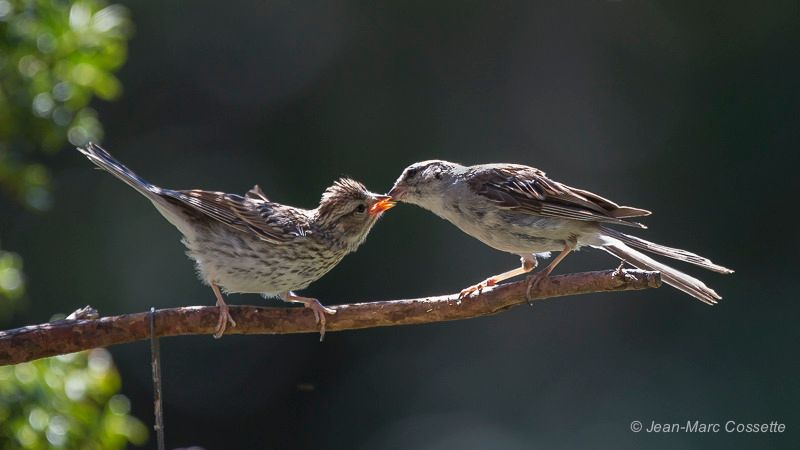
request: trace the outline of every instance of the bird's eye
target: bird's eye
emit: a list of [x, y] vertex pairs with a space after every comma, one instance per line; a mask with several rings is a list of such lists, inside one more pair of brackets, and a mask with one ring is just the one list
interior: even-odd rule
[[407, 172], [406, 178], [409, 179], [413, 178], [416, 174], [417, 174], [418, 170], [417, 168], [410, 168], [412, 169], [408, 169]]
[[367, 207], [363, 204], [360, 204], [356, 207], [355, 212], [360, 214], [365, 212], [366, 208]]

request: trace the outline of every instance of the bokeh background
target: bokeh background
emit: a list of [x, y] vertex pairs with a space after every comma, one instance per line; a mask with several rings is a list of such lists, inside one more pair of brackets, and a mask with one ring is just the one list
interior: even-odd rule
[[[800, 440], [797, 304], [794, 197], [797, 193], [800, 7], [796, 1], [761, 3], [582, 2], [203, 2], [124, 2], [133, 26], [125, 63], [117, 73], [121, 89], [115, 101], [92, 100], [106, 148], [147, 179], [162, 186], [244, 192], [257, 182], [273, 200], [311, 208], [324, 188], [341, 175], [353, 176], [375, 191], [386, 191], [408, 163], [438, 157], [463, 163], [514, 162], [540, 167], [557, 180], [599, 193], [622, 203], [654, 210], [643, 238], [695, 251], [738, 271], [727, 277], [683, 266], [725, 296], [713, 309], [669, 288], [551, 300], [492, 317], [459, 322], [332, 333], [320, 344], [315, 335], [191, 337], [162, 339], [167, 447], [238, 448], [789, 448]], [[65, 142], [60, 151], [31, 156], [52, 171], [52, 205], [42, 213], [23, 208], [10, 195], [0, 197], [0, 240], [24, 260], [26, 300], [4, 323], [5, 328], [40, 322], [90, 303], [106, 315], [214, 302], [212, 291], [198, 283], [175, 230], [136, 192], [92, 166]], [[517, 257], [493, 251], [422, 209], [401, 205], [385, 215], [363, 247], [303, 293], [329, 304], [449, 293], [518, 264]], [[150, 426], [153, 420], [148, 343], [111, 347], [132, 414]], [[628, 431], [631, 421], [783, 422], [788, 428], [783, 435], [699, 434], [655, 435]], [[558, 272], [613, 268], [617, 262], [602, 252], [586, 250], [565, 260]], [[228, 303], [282, 306], [254, 295], [231, 295]]]

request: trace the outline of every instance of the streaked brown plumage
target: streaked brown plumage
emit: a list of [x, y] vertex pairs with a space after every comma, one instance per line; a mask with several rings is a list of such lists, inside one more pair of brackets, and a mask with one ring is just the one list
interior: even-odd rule
[[243, 196], [202, 190], [171, 190], [152, 185], [132, 172], [96, 144], [77, 149], [96, 165], [112, 174], [148, 198], [165, 218], [180, 230], [189, 257], [195, 261], [199, 278], [213, 288], [220, 311], [220, 316], [214, 337], [221, 337], [228, 322], [235, 326], [219, 288], [228, 293], [254, 293], [278, 297], [285, 301], [302, 303], [313, 311], [323, 338], [325, 329], [325, 314], [334, 314], [335, 310], [322, 306], [318, 300], [295, 295], [292, 291], [305, 288], [333, 268], [347, 254], [357, 249], [382, 213], [395, 205], [388, 197], [371, 193], [359, 182], [349, 179], [341, 179], [325, 190], [318, 207], [310, 210], [284, 205], [270, 201], [257, 185]]

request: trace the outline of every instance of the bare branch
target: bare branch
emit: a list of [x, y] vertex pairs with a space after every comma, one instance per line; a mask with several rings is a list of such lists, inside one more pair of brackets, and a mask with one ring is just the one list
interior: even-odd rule
[[[420, 324], [465, 319], [495, 314], [526, 302], [526, 281], [501, 285], [460, 301], [457, 294], [444, 296], [402, 300], [368, 302], [334, 306], [337, 313], [327, 319], [327, 332], [387, 326]], [[0, 365], [14, 364], [50, 356], [148, 339], [150, 335], [150, 312], [117, 316], [85, 319], [77, 318], [30, 326], [0, 332]], [[542, 279], [531, 293], [532, 300], [597, 292], [635, 290], [660, 287], [660, 274], [656, 271], [614, 270], [561, 275]], [[318, 329], [311, 311], [304, 308], [275, 308], [231, 305], [230, 311], [238, 326], [227, 329], [226, 334], [266, 334], [317, 333]], [[158, 336], [213, 334], [217, 322], [218, 308], [211, 306], [189, 306], [155, 311], [155, 328]]]

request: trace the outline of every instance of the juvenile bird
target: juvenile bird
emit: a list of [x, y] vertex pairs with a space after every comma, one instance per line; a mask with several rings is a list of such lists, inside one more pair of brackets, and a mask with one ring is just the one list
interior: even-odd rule
[[705, 258], [684, 250], [659, 245], [612, 229], [607, 225], [618, 225], [640, 228], [647, 228], [627, 219], [651, 214], [647, 210], [619, 205], [589, 191], [573, 188], [546, 177], [544, 172], [536, 168], [513, 164], [487, 164], [467, 167], [446, 161], [434, 160], [416, 163], [406, 168], [389, 193], [394, 200], [418, 205], [449, 221], [466, 233], [492, 247], [521, 257], [521, 267], [489, 278], [460, 292], [463, 297], [509, 278], [529, 272], [537, 266], [537, 256], [548, 257], [551, 251], [560, 252], [545, 269], [530, 277], [528, 283], [528, 297], [533, 286], [549, 274], [567, 254], [584, 246], [601, 249], [640, 269], [660, 271], [664, 282], [708, 304], [715, 304], [721, 297], [701, 281], [653, 259], [638, 250], [683, 261], [723, 274], [733, 273], [730, 269], [717, 265]]
[[396, 204], [387, 196], [371, 193], [360, 183], [351, 179], [341, 178], [323, 192], [319, 207], [309, 210], [280, 204], [269, 200], [257, 185], [243, 196], [203, 190], [173, 190], [158, 187], [142, 179], [100, 147], [91, 143], [79, 150], [94, 164], [118, 178], [149, 199], [160, 213], [182, 233], [188, 256], [195, 261], [199, 279], [213, 289], [219, 309], [219, 317], [214, 337], [221, 338], [228, 322], [235, 326], [220, 289], [228, 293], [258, 293], [266, 297], [275, 296], [285, 301], [301, 303], [312, 310], [320, 329], [320, 341], [325, 336], [325, 314], [335, 314], [334, 309], [324, 307], [317, 299], [298, 296], [293, 291], [305, 288], [337, 265], [345, 255], [356, 250], [363, 242], [381, 214]]

